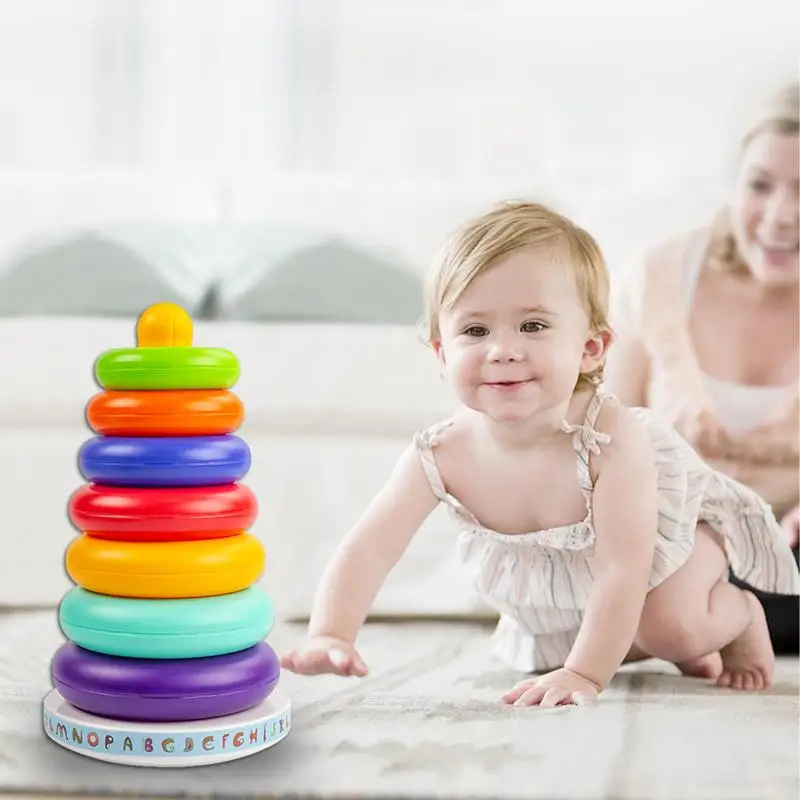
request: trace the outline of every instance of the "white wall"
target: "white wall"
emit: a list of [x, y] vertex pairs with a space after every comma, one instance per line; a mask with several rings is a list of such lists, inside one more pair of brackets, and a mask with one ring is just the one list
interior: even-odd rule
[[416, 266], [423, 267], [439, 238], [464, 215], [504, 197], [526, 195], [553, 201], [596, 233], [615, 267], [641, 244], [683, 226], [701, 223], [723, 201], [738, 116], [764, 90], [796, 71], [800, 6], [793, 0], [648, 0], [559, 0], [114, 0], [0, 0], [0, 270], [4, 251], [26, 236], [71, 227], [127, 221], [236, 222], [280, 221], [328, 226], [402, 252]]
[[796, 74], [800, 6], [792, 0], [648, 0], [559, 0], [157, 0], [0, 0], [0, 166], [64, 168], [115, 165], [168, 168], [187, 165], [214, 174], [246, 167], [333, 173], [351, 176], [452, 181], [518, 178], [638, 185], [714, 173], [730, 132], [729, 116], [771, 82]]
[[800, 5], [789, 0], [710, 0], [701, 4], [692, 0], [561, 0], [557, 3], [534, 0], [409, 0], [390, 2], [341, 0], [335, 22], [335, 68], [330, 89], [335, 149], [335, 168], [346, 173], [434, 177], [444, 180], [518, 178], [521, 173], [533, 181], [638, 187], [719, 175], [721, 154], [731, 136], [730, 120], [750, 98], [772, 82], [796, 75]]

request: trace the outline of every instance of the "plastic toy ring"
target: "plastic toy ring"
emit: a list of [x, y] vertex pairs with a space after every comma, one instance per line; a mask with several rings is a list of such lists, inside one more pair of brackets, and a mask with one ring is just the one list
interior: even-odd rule
[[212, 718], [236, 713], [255, 706], [273, 691], [280, 677], [280, 665], [276, 654], [266, 642], [238, 652], [204, 658], [180, 659], [166, 661], [158, 659], [124, 659], [79, 648], [73, 643], [66, 643], [56, 652], [51, 669], [54, 685], [66, 700], [86, 712], [116, 719], [135, 721], [183, 721]]
[[217, 486], [178, 488], [145, 488], [115, 487], [92, 484], [79, 488], [70, 498], [68, 510], [70, 519], [78, 530], [147, 538], [147, 534], [157, 534], [161, 537], [171, 534], [229, 531], [250, 528], [257, 518], [258, 506], [254, 493], [242, 483]]
[[250, 451], [244, 440], [232, 435], [198, 437], [96, 437], [87, 441], [80, 449], [78, 458], [80, 471], [87, 480], [106, 485], [140, 487], [179, 487], [219, 485], [236, 482], [246, 475], [251, 465]]
[[64, 596], [59, 607], [60, 626], [65, 636], [79, 646], [93, 651], [122, 657], [168, 659], [205, 657], [238, 651], [253, 646], [267, 637], [274, 623], [273, 605], [269, 597], [254, 586], [240, 592], [216, 597], [181, 599], [142, 599], [118, 597], [97, 594], [75, 586]]
[[240, 370], [238, 359], [229, 351], [218, 348], [189, 347], [185, 348], [156, 348], [139, 347], [108, 351], [100, 356], [95, 367], [97, 381], [104, 389], [127, 390], [225, 389], [233, 386], [238, 379]]
[[184, 598], [217, 596], [236, 592], [247, 588], [256, 582], [264, 569], [265, 553], [261, 542], [248, 532], [240, 535], [211, 540], [178, 542], [133, 542], [109, 540], [83, 535], [76, 537], [66, 551], [66, 571], [75, 583], [90, 591], [100, 594], [140, 598]]
[[243, 402], [230, 390], [214, 390], [114, 391], [106, 391], [95, 395], [87, 404], [86, 417], [91, 428], [99, 434], [111, 436], [184, 436], [228, 434], [238, 429], [244, 418]]
[[233, 353], [223, 348], [192, 346], [192, 322], [188, 314], [176, 304], [164, 303], [151, 306], [142, 315], [137, 324], [137, 347], [112, 350], [103, 353], [98, 359], [95, 366], [96, 379], [102, 388], [110, 390], [180, 390], [227, 389], [234, 385], [240, 374], [239, 361]]

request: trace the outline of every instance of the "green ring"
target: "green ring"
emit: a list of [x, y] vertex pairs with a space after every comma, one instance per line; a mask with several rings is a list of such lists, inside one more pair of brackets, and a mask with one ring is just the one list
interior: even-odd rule
[[100, 386], [107, 390], [159, 390], [230, 389], [240, 376], [240, 364], [236, 356], [225, 348], [191, 347], [141, 347], [110, 350], [102, 354], [96, 362], [95, 375]]

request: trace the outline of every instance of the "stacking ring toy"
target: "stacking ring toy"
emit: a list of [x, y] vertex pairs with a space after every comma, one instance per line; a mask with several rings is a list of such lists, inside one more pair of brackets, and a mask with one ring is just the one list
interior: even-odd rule
[[165, 659], [198, 658], [239, 651], [255, 645], [267, 637], [274, 623], [273, 605], [269, 597], [254, 585], [240, 592], [216, 597], [162, 600], [126, 598], [97, 594], [78, 587], [71, 589], [62, 599], [59, 609], [60, 625], [65, 637], [84, 649], [121, 657]]
[[142, 487], [177, 487], [218, 485], [236, 482], [246, 475], [251, 465], [251, 452], [243, 439], [230, 435], [217, 436], [171, 437], [96, 437], [87, 441], [80, 449], [78, 458], [80, 471], [87, 480], [107, 485]]
[[173, 436], [218, 435], [230, 433], [238, 429], [244, 418], [243, 402], [230, 390], [215, 390], [131, 391], [127, 392], [105, 391], [95, 395], [87, 404], [86, 417], [91, 428], [99, 434], [111, 436]]
[[184, 721], [213, 718], [243, 711], [258, 704], [273, 691], [280, 677], [280, 664], [274, 651], [265, 641], [236, 653], [196, 659], [124, 659], [79, 648], [73, 643], [66, 643], [57, 652], [52, 662], [51, 672], [54, 685], [65, 699], [86, 712], [123, 720], [138, 721]]
[[113, 487], [91, 484], [79, 488], [71, 496], [68, 509], [70, 520], [79, 531], [105, 534], [102, 538], [156, 539], [160, 540], [187, 538], [199, 538], [198, 532], [219, 535], [219, 531], [232, 531], [250, 528], [257, 517], [257, 501], [252, 491], [243, 484], [236, 483], [219, 486], [179, 488], [147, 488]]
[[126, 532], [94, 531], [90, 530], [82, 532], [93, 538], [125, 542], [185, 542], [225, 538], [239, 535], [246, 532], [244, 529], [231, 529], [229, 530], [207, 530], [174, 532], [153, 530], [154, 531]]
[[100, 594], [136, 598], [199, 598], [233, 593], [251, 586], [261, 575], [265, 562], [264, 548], [256, 537], [247, 532], [236, 536], [204, 541], [169, 542], [138, 542], [116, 541], [82, 535], [73, 540], [66, 552], [66, 570], [74, 582], [88, 590]]
[[240, 367], [237, 357], [231, 351], [221, 348], [192, 346], [192, 320], [180, 306], [169, 303], [160, 303], [147, 308], [137, 323], [137, 347], [112, 350], [103, 353], [98, 359], [95, 366], [96, 379], [102, 388], [110, 390], [171, 390], [228, 389], [239, 379]]

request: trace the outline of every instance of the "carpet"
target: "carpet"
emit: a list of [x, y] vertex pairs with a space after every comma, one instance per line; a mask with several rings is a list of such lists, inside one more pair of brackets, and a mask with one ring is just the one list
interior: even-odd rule
[[[40, 701], [49, 688], [49, 661], [62, 640], [53, 610], [0, 612], [0, 791], [38, 796], [57, 794], [165, 797], [255, 796], [281, 798], [453, 798], [457, 800], [492, 798], [687, 800], [781, 800], [798, 797], [798, 660], [781, 659], [773, 688], [765, 692], [748, 694], [717, 689], [705, 681], [681, 677], [671, 665], [652, 661], [626, 666], [596, 706], [546, 710], [505, 708], [497, 698], [521, 677], [494, 661], [486, 649], [491, 626], [475, 622], [413, 621], [368, 623], [358, 643], [372, 673], [367, 679], [309, 678], [284, 673], [282, 684], [294, 700], [293, 729], [288, 738], [271, 749], [233, 763], [182, 770], [146, 769], [99, 763], [71, 753], [46, 740], [40, 729]], [[280, 652], [302, 636], [303, 626], [279, 624], [268, 639]]]

